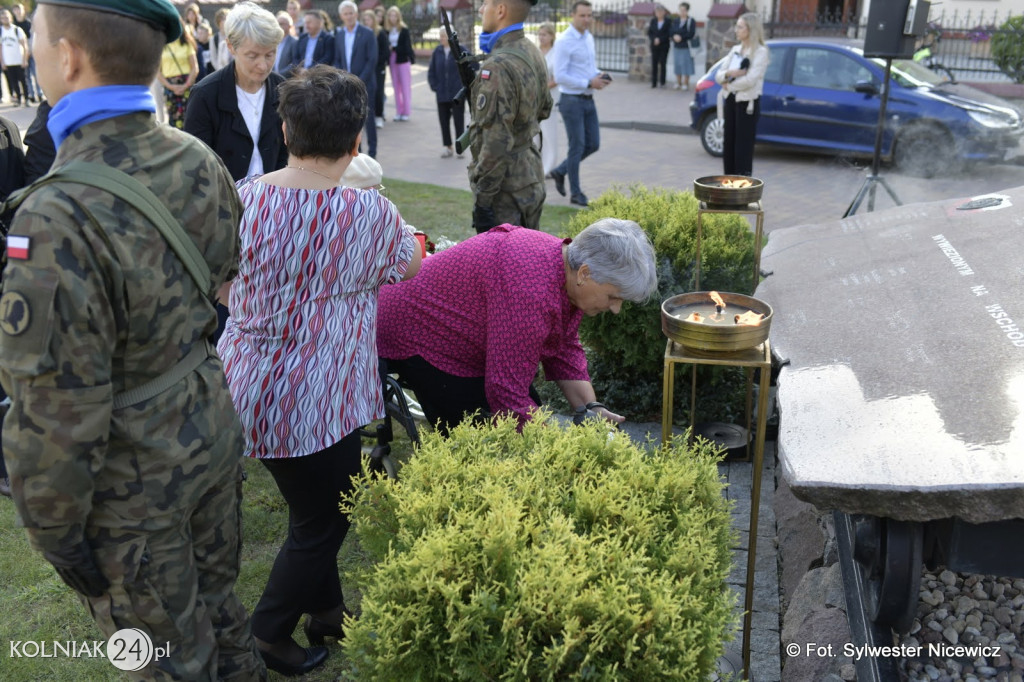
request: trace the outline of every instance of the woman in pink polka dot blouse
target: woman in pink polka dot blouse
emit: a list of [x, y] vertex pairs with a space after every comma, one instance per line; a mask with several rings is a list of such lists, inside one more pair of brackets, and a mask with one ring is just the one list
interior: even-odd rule
[[446, 432], [467, 414], [514, 413], [522, 422], [539, 403], [530, 386], [540, 363], [547, 379], [555, 381], [573, 408], [586, 406], [614, 423], [625, 420], [596, 401], [578, 331], [582, 316], [619, 311], [623, 300], [642, 301], [654, 294], [657, 284], [653, 247], [640, 227], [633, 221], [606, 218], [587, 227], [574, 239], [560, 239], [546, 233], [510, 225], [501, 225], [430, 257], [414, 279], [381, 287], [378, 311], [378, 354], [413, 388], [428, 420]]

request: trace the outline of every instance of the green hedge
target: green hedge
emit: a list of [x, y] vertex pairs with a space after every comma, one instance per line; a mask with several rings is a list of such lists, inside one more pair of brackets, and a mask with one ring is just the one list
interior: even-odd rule
[[[618, 315], [607, 313], [583, 319], [579, 336], [587, 348], [591, 377], [600, 400], [634, 421], [660, 420], [664, 353], [667, 339], [661, 330], [660, 304], [670, 296], [695, 290], [695, 268], [698, 202], [691, 193], [635, 186], [627, 192], [616, 190], [606, 192], [571, 219], [565, 236], [572, 237], [600, 218], [611, 217], [636, 221], [651, 239], [658, 262], [658, 292], [645, 304], [625, 303]], [[745, 219], [735, 214], [706, 214], [703, 219], [701, 250], [701, 289], [751, 294], [754, 260], [754, 235]], [[732, 421], [742, 414], [745, 385], [741, 369], [704, 366], [698, 370], [698, 406], [701, 421]], [[677, 371], [675, 422], [689, 424], [690, 371]], [[565, 409], [556, 389], [545, 383], [540, 394], [557, 409]]]
[[347, 625], [344, 647], [356, 680], [707, 680], [735, 627], [732, 594], [726, 587], [733, 538], [714, 453], [707, 447], [662, 449], [650, 454], [600, 423], [564, 428], [537, 418], [519, 432], [511, 419], [485, 426], [461, 425], [445, 440], [427, 433], [422, 446], [402, 469], [400, 482], [363, 477], [342, 507], [349, 509], [362, 546], [376, 562], [361, 578], [362, 614]]
[[1000, 30], [992, 34], [990, 50], [993, 60], [1000, 70], [1015, 82], [1020, 83], [1024, 82], [1024, 16], [1015, 16], [1010, 18], [1000, 26]]

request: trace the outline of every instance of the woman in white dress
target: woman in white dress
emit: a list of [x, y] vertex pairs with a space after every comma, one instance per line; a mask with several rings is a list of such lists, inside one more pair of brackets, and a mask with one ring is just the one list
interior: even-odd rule
[[[554, 107], [548, 119], [540, 121], [540, 126], [542, 141], [542, 163], [546, 178], [552, 169], [559, 163], [558, 152], [558, 132], [560, 127], [557, 121]], [[556, 36], [555, 27], [551, 22], [545, 22], [538, 28], [538, 39], [540, 51], [544, 55], [547, 65], [549, 90], [555, 88], [554, 73], [555, 65], [554, 61], [555, 55], [553, 48]]]

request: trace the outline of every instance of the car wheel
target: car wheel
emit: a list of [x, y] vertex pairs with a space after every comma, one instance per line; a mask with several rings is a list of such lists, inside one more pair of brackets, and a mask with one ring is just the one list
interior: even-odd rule
[[948, 174], [955, 169], [955, 150], [953, 140], [947, 131], [934, 126], [917, 125], [906, 130], [900, 134], [896, 141], [894, 152], [894, 163], [900, 171], [913, 176], [929, 178], [941, 173]]
[[715, 157], [722, 157], [723, 153], [724, 135], [724, 120], [717, 117], [717, 113], [713, 111], [704, 117], [701, 123], [700, 130], [701, 141], [706, 152]]

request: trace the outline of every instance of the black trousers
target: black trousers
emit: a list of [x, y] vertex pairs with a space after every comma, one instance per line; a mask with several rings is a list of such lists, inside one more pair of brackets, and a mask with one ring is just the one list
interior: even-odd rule
[[386, 70], [380, 70], [376, 72], [376, 89], [374, 95], [374, 116], [383, 118], [384, 113], [384, 94]]
[[728, 175], [736, 175], [751, 176], [756, 127], [760, 114], [759, 99], [754, 100], [753, 114], [747, 114], [748, 102], [744, 101], [737, 102], [734, 95], [730, 94], [725, 100], [723, 109], [724, 123], [723, 156], [724, 173]]
[[450, 147], [453, 143], [450, 127], [450, 123], [454, 118], [455, 136], [457, 140], [462, 134], [464, 130], [464, 115], [465, 111], [464, 100], [457, 105], [454, 101], [442, 102], [438, 101], [437, 106], [442, 135], [442, 142], [445, 147]]
[[652, 84], [656, 86], [659, 85], [665, 85], [666, 79], [667, 60], [670, 48], [670, 44], [662, 44], [657, 46], [651, 45], [652, 63]]
[[[490, 418], [492, 411], [487, 400], [484, 377], [460, 377], [440, 370], [420, 356], [414, 356], [401, 360], [387, 359], [384, 372], [398, 373], [401, 384], [413, 390], [426, 418], [442, 435], [447, 436], [450, 429], [462, 422], [467, 416], [476, 413], [473, 422], [481, 423]], [[540, 396], [531, 384], [530, 396], [538, 406], [542, 404]]]
[[412, 389], [422, 408], [427, 421], [446, 437], [450, 429], [459, 424], [467, 414], [479, 413], [474, 420], [483, 421], [491, 412], [486, 396], [484, 377], [459, 377], [438, 369], [420, 356], [400, 360], [386, 359], [388, 372], [398, 373], [400, 383]]
[[25, 70], [21, 65], [8, 65], [4, 70], [4, 72], [12, 102], [17, 103], [19, 99], [23, 100], [27, 102], [28, 95]]
[[337, 555], [349, 528], [349, 518], [339, 512], [340, 494], [351, 491], [351, 477], [361, 470], [361, 442], [358, 432], [353, 432], [337, 443], [316, 453], [301, 457], [260, 460], [273, 477], [289, 508], [288, 535], [277, 556], [263, 593], [252, 615], [253, 634], [264, 642], [275, 643], [290, 637], [303, 614], [327, 611], [344, 603], [337, 563]]

